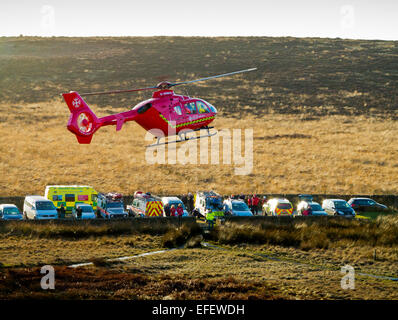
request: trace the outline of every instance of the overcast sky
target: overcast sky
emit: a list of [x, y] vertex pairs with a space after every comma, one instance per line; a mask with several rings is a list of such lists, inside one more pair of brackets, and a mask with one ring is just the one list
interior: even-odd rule
[[182, 0], [129, 0], [85, 0], [45, 0], [0, 0], [0, 36], [34, 35], [47, 36], [137, 36], [167, 35], [188, 36], [280, 36], [345, 38], [398, 40], [398, 0], [255, 0], [202, 0], [198, 1]]

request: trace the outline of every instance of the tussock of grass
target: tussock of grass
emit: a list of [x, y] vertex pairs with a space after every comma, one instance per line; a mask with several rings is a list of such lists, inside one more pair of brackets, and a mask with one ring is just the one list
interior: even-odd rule
[[194, 236], [189, 239], [188, 240], [185, 247], [188, 248], [199, 248], [201, 247], [201, 243], [203, 239], [203, 236], [201, 235], [198, 235]]
[[94, 266], [99, 267], [107, 267], [111, 265], [110, 261], [109, 263], [105, 258], [94, 258], [90, 260], [89, 261], [93, 263]]
[[269, 223], [260, 223], [256, 225], [240, 224], [229, 223], [215, 228], [210, 235], [210, 238], [222, 244], [238, 244], [245, 243], [278, 245], [286, 247], [294, 247], [309, 250], [314, 248], [327, 249], [332, 242], [343, 241], [358, 244], [366, 244], [376, 246], [380, 245], [385, 246], [393, 246], [398, 244], [398, 216], [380, 216], [376, 221], [353, 221], [346, 219], [325, 220], [321, 219], [318, 221], [314, 220], [307, 223], [291, 221], [291, 223], [284, 225], [280, 225]]
[[183, 246], [181, 245], [187, 244], [187, 247], [196, 247], [200, 246], [201, 236], [202, 229], [196, 224], [191, 225], [185, 225], [179, 228], [170, 230], [163, 236], [161, 242], [163, 247], [169, 248], [178, 247]]

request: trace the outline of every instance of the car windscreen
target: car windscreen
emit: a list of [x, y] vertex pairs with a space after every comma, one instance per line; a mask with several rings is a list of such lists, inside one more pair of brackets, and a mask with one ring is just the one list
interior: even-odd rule
[[313, 211], [324, 211], [320, 205], [318, 204], [313, 204], [311, 205], [310, 206]]
[[20, 214], [19, 210], [18, 209], [14, 207], [9, 207], [11, 208], [5, 208], [3, 209], [3, 213], [6, 215], [15, 215]]
[[334, 201], [335, 208], [338, 209], [350, 208], [349, 204], [345, 201]]
[[248, 206], [244, 203], [239, 203], [239, 202], [237, 203], [232, 203], [232, 209], [235, 211], [249, 211], [249, 210]]
[[277, 208], [282, 209], [291, 209], [292, 207], [290, 203], [279, 203], [277, 206]]
[[49, 201], [40, 201], [36, 202], [36, 209], [39, 210], [55, 210], [55, 207], [53, 203]]
[[106, 204], [107, 208], [122, 208], [123, 206], [123, 204], [119, 202], [111, 202]]
[[88, 206], [80, 206], [80, 207], [82, 210], [82, 212], [93, 212], [92, 207]]

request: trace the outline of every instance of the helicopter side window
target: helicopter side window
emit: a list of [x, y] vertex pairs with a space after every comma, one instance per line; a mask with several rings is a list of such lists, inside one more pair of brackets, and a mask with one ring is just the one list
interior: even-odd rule
[[186, 111], [187, 114], [197, 114], [197, 110], [196, 107], [195, 102], [190, 102], [192, 103], [188, 103], [184, 105], [184, 107]]
[[182, 115], [182, 111], [180, 106], [175, 106], [177, 107], [174, 107], [175, 112], [179, 115], [181, 116]]
[[209, 109], [207, 105], [206, 105], [202, 102], [201, 101], [197, 101], [197, 106], [200, 114], [201, 113], [209, 113]]

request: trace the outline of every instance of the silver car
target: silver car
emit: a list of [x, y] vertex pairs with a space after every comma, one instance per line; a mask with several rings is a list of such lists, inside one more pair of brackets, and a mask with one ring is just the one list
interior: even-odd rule
[[322, 204], [322, 208], [325, 210], [328, 215], [342, 216], [351, 218], [356, 216], [356, 214], [354, 210], [345, 200], [341, 199], [325, 199]]
[[[75, 205], [75, 206], [72, 210], [72, 217], [76, 219], [95, 219], [96, 217], [96, 216], [92, 207], [90, 204], [83, 203], [79, 203]], [[77, 208], [81, 208], [82, 210], [82, 216], [79, 218], [77, 215]]]

